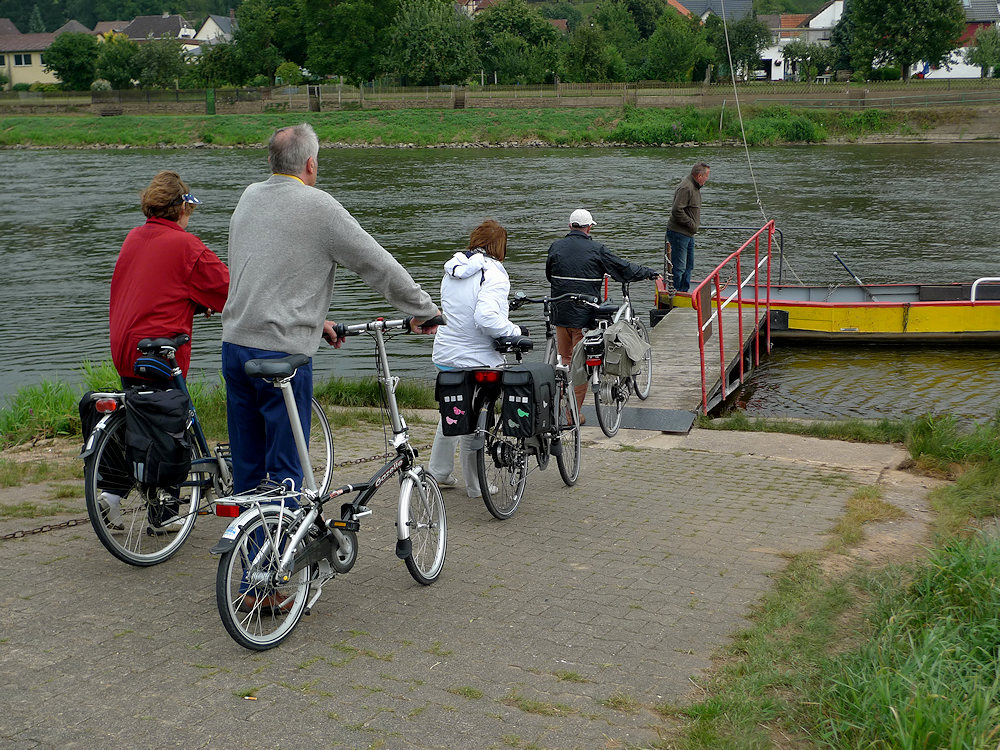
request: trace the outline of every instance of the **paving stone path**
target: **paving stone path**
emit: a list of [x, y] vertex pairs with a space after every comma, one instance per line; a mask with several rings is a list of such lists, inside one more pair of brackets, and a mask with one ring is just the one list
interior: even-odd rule
[[[359, 561], [352, 572], [328, 584], [314, 610], [282, 646], [260, 654], [237, 647], [222, 627], [215, 605], [216, 560], [207, 552], [224, 528], [224, 520], [204, 516], [177, 557], [154, 568], [136, 569], [110, 558], [86, 524], [0, 543], [0, 747], [20, 748], [640, 748], [654, 744], [667, 725], [653, 708], [688, 699], [716, 650], [738, 629], [783, 565], [783, 554], [819, 547], [852, 492], [904, 458], [899, 449], [777, 436], [697, 431], [683, 437], [624, 431], [613, 441], [587, 426], [581, 481], [566, 489], [554, 465], [530, 475], [525, 499], [514, 517], [501, 523], [461, 490], [447, 490], [450, 548], [440, 581], [429, 587], [417, 586], [394, 555], [394, 496], [389, 482], [376, 497], [374, 517], [361, 528]], [[337, 470], [342, 478], [367, 475], [369, 465]]]

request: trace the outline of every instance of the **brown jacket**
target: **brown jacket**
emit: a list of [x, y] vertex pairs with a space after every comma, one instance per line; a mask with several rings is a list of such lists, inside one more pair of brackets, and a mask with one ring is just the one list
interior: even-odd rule
[[700, 217], [701, 201], [700, 186], [689, 174], [679, 184], [675, 191], [667, 229], [692, 237], [696, 234], [700, 226]]

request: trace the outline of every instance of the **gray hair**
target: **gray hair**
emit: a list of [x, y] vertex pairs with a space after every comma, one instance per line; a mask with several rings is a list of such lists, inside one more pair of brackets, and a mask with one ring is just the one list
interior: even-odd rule
[[298, 125], [281, 128], [275, 131], [271, 137], [268, 145], [269, 151], [268, 159], [273, 173], [296, 175], [300, 174], [305, 168], [307, 160], [311, 157], [315, 159], [318, 155], [319, 147], [319, 140], [312, 127], [307, 122]]
[[708, 164], [703, 162], [698, 162], [700, 163], [695, 164], [691, 171], [691, 175], [694, 176], [702, 175], [709, 171], [710, 168]]

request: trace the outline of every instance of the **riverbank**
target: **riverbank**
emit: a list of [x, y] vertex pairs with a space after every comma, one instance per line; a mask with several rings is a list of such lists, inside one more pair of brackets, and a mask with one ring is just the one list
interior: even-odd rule
[[380, 148], [487, 148], [491, 147], [654, 146], [741, 145], [744, 131], [748, 145], [817, 144], [995, 140], [1000, 137], [999, 109], [988, 107], [948, 107], [913, 110], [846, 110], [794, 109], [783, 106], [757, 106], [744, 109], [742, 130], [734, 108], [641, 109], [636, 107], [593, 109], [443, 110], [347, 111], [317, 113], [196, 116], [161, 115], [104, 117], [71, 115], [0, 116], [0, 148], [263, 148], [274, 129], [292, 122], [311, 122], [325, 147]]

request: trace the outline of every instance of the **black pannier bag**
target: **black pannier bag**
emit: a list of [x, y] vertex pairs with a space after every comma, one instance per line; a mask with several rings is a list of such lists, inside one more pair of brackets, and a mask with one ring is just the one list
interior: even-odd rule
[[187, 430], [189, 411], [189, 400], [186, 394], [178, 389], [158, 390], [146, 390], [134, 388], [126, 391], [126, 457], [132, 468], [134, 478], [139, 483], [164, 488], [177, 486], [184, 482], [190, 470], [192, 446]]
[[473, 408], [473, 402], [475, 389], [474, 370], [450, 370], [438, 372], [435, 388], [435, 398], [438, 402], [443, 434], [447, 436], [466, 435], [476, 431], [476, 414]]
[[524, 363], [505, 369], [502, 376], [502, 404], [501, 413], [503, 434], [512, 437], [529, 437], [549, 431], [554, 423], [556, 385], [554, 367], [545, 363]]

